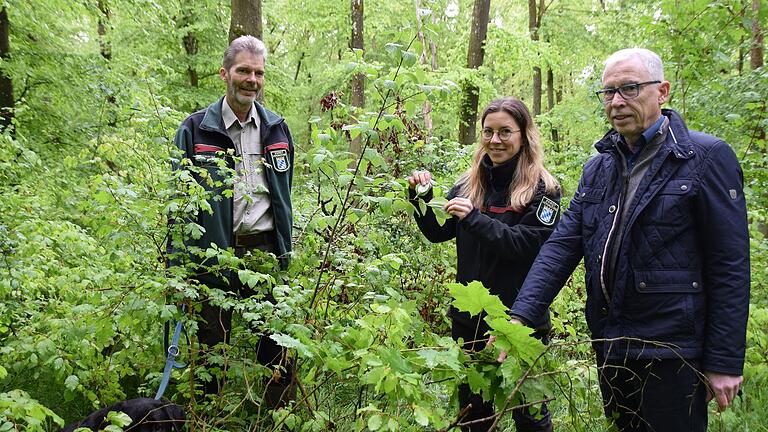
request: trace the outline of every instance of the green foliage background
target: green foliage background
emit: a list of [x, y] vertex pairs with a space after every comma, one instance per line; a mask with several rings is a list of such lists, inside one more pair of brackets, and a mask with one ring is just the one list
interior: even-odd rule
[[[365, 2], [365, 52], [349, 50], [349, 2], [263, 0], [264, 39], [268, 47], [266, 105], [286, 117], [297, 144], [294, 193], [295, 255], [290, 270], [275, 281], [267, 279], [270, 269], [250, 264], [240, 277], [257, 287], [274, 286], [278, 303], [239, 300], [214, 291], [205, 293], [241, 311], [230, 349], [207, 370], [192, 368], [177, 372], [167, 396], [194, 413], [191, 430], [268, 430], [284, 423], [294, 430], [440, 430], [455, 424], [455, 382], [467, 382], [502, 406], [514, 406], [523, 392], [528, 402], [556, 398], [551, 404], [556, 430], [604, 430], [584, 316], [583, 270], [577, 270], [553, 306], [556, 337], [548, 348], [527, 345], [531, 340], [499, 324], [496, 329], [509, 346], [528, 350], [499, 367], [492, 351], [470, 359], [448, 335], [448, 304], [478, 298], [483, 287], [454, 287], [455, 255], [452, 244], [430, 245], [415, 229], [405, 197], [405, 177], [412, 169], [427, 168], [435, 174], [439, 188], [445, 191], [466, 167], [472, 150], [455, 143], [461, 82], [472, 81], [481, 89], [480, 106], [501, 95], [515, 95], [532, 106], [532, 68], [552, 69], [559, 102], [536, 119], [545, 139], [548, 167], [572, 194], [584, 162], [595, 152], [591, 145], [608, 128], [592, 93], [598, 87], [602, 61], [612, 50], [643, 45], [661, 54], [674, 91], [670, 105], [682, 112], [690, 127], [720, 136], [732, 144], [744, 167], [752, 241], [752, 299], [744, 393], [732, 411], [710, 415], [711, 430], [765, 430], [761, 413], [768, 404], [768, 290], [766, 109], [768, 70], [748, 68], [752, 2], [746, 0], [550, 1], [536, 42], [528, 37], [527, 5], [509, 0], [492, 1], [484, 66], [475, 71], [464, 68], [473, 2], [466, 0], [422, 0], [425, 36], [437, 45], [438, 70], [417, 62], [423, 48], [416, 36], [416, 10], [411, 2]], [[197, 209], [204, 201], [200, 192], [176, 195], [169, 162], [174, 155], [171, 139], [180, 120], [224, 93], [218, 74], [230, 20], [228, 0], [112, 0], [105, 38], [96, 31], [101, 14], [96, 0], [5, 1], [9, 16], [11, 56], [0, 63], [15, 85], [14, 134], [4, 131], [0, 143], [0, 430], [49, 430], [122, 398], [155, 395], [164, 362], [161, 339], [163, 322], [179, 315], [174, 302], [203, 294], [179, 273], [165, 270], [165, 243], [170, 235], [166, 215]], [[256, 338], [248, 327], [267, 328], [297, 356], [302, 384], [300, 404], [270, 414], [258, 408], [263, 370], [251, 355]], [[203, 378], [226, 364], [229, 382], [220, 399], [204, 401], [189, 392], [193, 375]], [[348, 107], [349, 79], [358, 72], [367, 75], [365, 108]], [[350, 139], [360, 136], [368, 145], [360, 162], [347, 152]], [[334, 109], [322, 112], [320, 99], [332, 91], [340, 97]], [[196, 37], [198, 53], [186, 55], [181, 38], [190, 33]], [[424, 128], [423, 102], [431, 102], [434, 130]], [[243, 264], [225, 251], [206, 251], [233, 266]], [[191, 67], [200, 75], [199, 87], [191, 87], [186, 71]], [[99, 51], [105, 42], [111, 49], [109, 60]], [[765, 6], [758, 19], [766, 27]], [[194, 350], [184, 360], [196, 361]]]

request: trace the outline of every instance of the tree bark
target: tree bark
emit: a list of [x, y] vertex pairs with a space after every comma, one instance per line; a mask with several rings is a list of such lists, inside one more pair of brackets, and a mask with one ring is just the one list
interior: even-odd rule
[[231, 17], [229, 33], [229, 40], [230, 42], [238, 37], [245, 35], [250, 35], [262, 40], [263, 32], [261, 6], [261, 0], [231, 0]]
[[97, 30], [99, 37], [100, 52], [103, 58], [110, 61], [112, 56], [111, 49], [111, 45], [107, 38], [107, 30], [110, 24], [111, 18], [111, 13], [108, 2], [107, 0], [98, 0], [98, 8], [101, 13], [98, 19], [98, 25]]
[[[4, 70], [0, 70], [0, 126], [2, 126], [3, 130], [11, 126], [13, 118], [14, 99], [13, 94], [13, 86], [11, 76]], [[10, 59], [9, 26], [9, 19], [4, 5], [0, 11], [0, 57], [5, 65]]]
[[547, 105], [547, 112], [551, 111], [554, 107], [555, 103], [554, 92], [554, 80], [553, 71], [548, 68], [547, 71], [546, 85]]
[[[536, 43], [539, 39], [538, 30], [540, 26], [543, 13], [544, 4], [543, 1], [538, 6], [536, 0], [528, 0], [529, 12], [529, 32], [531, 40], [537, 45]], [[532, 111], [534, 116], [541, 114], [542, 81], [541, 72], [541, 68], [538, 66], [534, 66], [533, 71], [532, 87], [533, 97]]]
[[[422, 46], [422, 53], [419, 60], [420, 65], [426, 64], [427, 58], [427, 42], [422, 29], [422, 18], [420, 13], [421, 7], [420, 0], [415, 0], [416, 17], [417, 21], [418, 36]], [[432, 108], [429, 100], [425, 100], [422, 109], [422, 113], [424, 121], [425, 135], [425, 140], [429, 140], [432, 134], [433, 126], [431, 115]], [[430, 37], [429, 47], [432, 58], [431, 59], [431, 67], [434, 72], [437, 68], [437, 58], [436, 60], [437, 50], [436, 45]], [[434, 12], [432, 15], [434, 20]]]
[[[112, 58], [111, 43], [108, 39], [108, 35], [111, 24], [111, 12], [108, 0], [98, 0], [97, 6], [100, 12], [97, 25], [97, 32], [99, 37], [100, 53], [103, 58], [107, 61], [107, 68], [110, 69], [110, 63]], [[106, 121], [108, 126], [113, 127], [117, 126], [118, 116], [116, 106], [117, 101], [116, 92], [111, 89], [105, 95], [107, 104], [104, 108], [105, 112], [103, 115], [108, 119]]]
[[[468, 56], [467, 67], [470, 69], [476, 69], [482, 66], [484, 58], [484, 48], [487, 31], [487, 27], [489, 20], [490, 4], [490, 0], [475, 0], [474, 3], [472, 26], [470, 30], [470, 38], [468, 48]], [[477, 120], [477, 112], [479, 97], [479, 89], [476, 84], [466, 80], [463, 84], [463, 92], [464, 96], [460, 108], [459, 141], [461, 144], [468, 145], [474, 143], [476, 139], [475, 124]]]
[[[352, 24], [350, 45], [352, 49], [360, 50], [364, 49], [364, 0], [351, 0], [351, 16]], [[363, 73], [358, 73], [353, 76], [351, 84], [351, 97], [350, 104], [353, 108], [353, 112], [358, 111], [362, 111], [365, 103], [365, 95], [364, 91], [365, 83], [365, 77]], [[361, 135], [359, 135], [350, 141], [349, 150], [353, 155], [359, 156], [362, 152]], [[356, 117], [353, 121], [356, 121]]]
[[[231, 16], [229, 34], [229, 43], [240, 36], [251, 35], [263, 41], [263, 32], [261, 8], [261, 0], [231, 0]], [[263, 89], [257, 93], [256, 99], [261, 103], [264, 103], [264, 91]]]
[[750, 53], [750, 65], [753, 70], [759, 68], [764, 65], [763, 42], [763, 36], [760, 27], [759, 16], [760, 0], [753, 0], [752, 5], [753, 16], [752, 23], [752, 41]]
[[[194, 61], [195, 57], [198, 52], [198, 44], [196, 34], [188, 29], [182, 39], [187, 57], [187, 72], [191, 87], [198, 87], [198, 74], [194, 65]], [[184, 10], [180, 25], [182, 29], [188, 28], [194, 20], [194, 14], [189, 10]]]

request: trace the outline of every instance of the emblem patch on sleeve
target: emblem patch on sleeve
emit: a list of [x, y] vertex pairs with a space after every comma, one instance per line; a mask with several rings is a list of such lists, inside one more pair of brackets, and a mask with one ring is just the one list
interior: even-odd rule
[[541, 223], [548, 226], [553, 225], [556, 219], [559, 210], [559, 206], [557, 203], [545, 196], [542, 199], [536, 212], [536, 216]]
[[272, 159], [274, 169], [279, 172], [283, 172], [287, 171], [290, 167], [288, 156], [288, 150], [284, 149], [278, 149], [274, 150], [270, 150], [270, 154]]

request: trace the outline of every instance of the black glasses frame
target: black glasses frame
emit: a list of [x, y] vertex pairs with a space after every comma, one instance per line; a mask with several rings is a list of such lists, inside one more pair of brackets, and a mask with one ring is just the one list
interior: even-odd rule
[[619, 87], [604, 88], [595, 92], [596, 95], [603, 104], [607, 104], [611, 102], [617, 93], [625, 100], [630, 100], [638, 97], [642, 86], [650, 84], [660, 84], [661, 80], [653, 80], [644, 82], [626, 84]]

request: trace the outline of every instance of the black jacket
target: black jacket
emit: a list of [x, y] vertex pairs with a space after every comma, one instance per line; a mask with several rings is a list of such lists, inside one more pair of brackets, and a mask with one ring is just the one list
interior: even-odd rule
[[[254, 102], [254, 107], [261, 120], [260, 132], [265, 162], [265, 175], [271, 199], [270, 208], [273, 213], [275, 224], [275, 236], [274, 240], [282, 267], [287, 266], [291, 249], [292, 212], [291, 195], [294, 155], [294, 146], [290, 132], [283, 118]], [[206, 168], [212, 179], [222, 179], [222, 169], [217, 164], [217, 158], [225, 158], [227, 169], [234, 170], [235, 163], [232, 157], [225, 154], [229, 150], [234, 150], [234, 145], [224, 126], [221, 109], [223, 97], [208, 107], [191, 115], [181, 124], [176, 134], [175, 143], [182, 153], [182, 157], [190, 160], [194, 165]], [[232, 194], [224, 189], [231, 191], [231, 184], [218, 190], [212, 190], [209, 184], [196, 176], [196, 181], [215, 194], [208, 201], [212, 212], [202, 211], [198, 212], [197, 223], [206, 230], [200, 239], [187, 241], [189, 245], [193, 245], [205, 249], [214, 244], [223, 249], [232, 246], [233, 206]], [[174, 169], [178, 169], [180, 164], [174, 164]]]
[[[455, 217], [448, 219], [443, 226], [439, 225], [432, 210], [429, 206], [423, 216], [417, 211], [414, 215], [419, 228], [428, 240], [435, 243], [442, 242], [456, 238], [458, 264], [456, 281], [460, 283], [479, 281], [493, 294], [498, 296], [507, 307], [511, 307], [526, 276], [541, 246], [550, 235], [559, 218], [559, 211], [549, 219], [544, 219], [551, 224], [545, 225], [536, 215], [545, 196], [559, 207], [560, 193], [546, 194], [543, 181], [539, 182], [538, 189], [533, 199], [522, 212], [513, 211], [509, 206], [509, 186], [513, 179], [518, 157], [498, 166], [493, 167], [487, 155], [481, 162], [486, 184], [486, 192], [483, 209], [474, 208], [462, 221]], [[532, 324], [538, 329], [549, 328], [549, 312], [545, 309]], [[459, 185], [454, 185], [446, 198], [451, 199], [457, 196]], [[453, 319], [470, 319], [466, 315], [453, 312]], [[424, 200], [432, 200], [431, 190]], [[411, 199], [415, 200], [415, 193], [411, 190]]]

